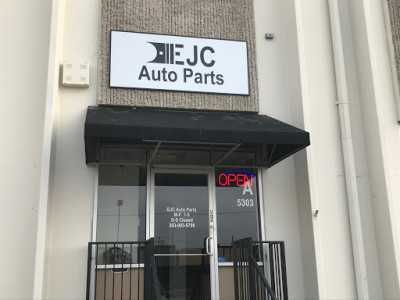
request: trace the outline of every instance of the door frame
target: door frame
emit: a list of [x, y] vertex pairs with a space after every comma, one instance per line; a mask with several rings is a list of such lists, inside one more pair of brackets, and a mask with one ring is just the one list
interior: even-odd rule
[[146, 239], [154, 237], [155, 205], [155, 173], [161, 173], [166, 174], [170, 173], [193, 174], [207, 174], [208, 192], [209, 234], [211, 238], [210, 246], [212, 255], [210, 255], [210, 287], [211, 299], [219, 299], [218, 251], [217, 240], [217, 227], [216, 212], [215, 185], [215, 168], [207, 166], [205, 167], [193, 166], [169, 166], [164, 165], [160, 166], [156, 166], [148, 167], [147, 173], [148, 179], [148, 187], [146, 213]]

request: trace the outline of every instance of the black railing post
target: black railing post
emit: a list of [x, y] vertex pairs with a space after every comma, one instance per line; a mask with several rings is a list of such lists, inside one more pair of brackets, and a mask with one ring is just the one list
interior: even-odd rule
[[155, 298], [156, 300], [160, 300], [162, 299], [161, 292], [160, 284], [158, 276], [156, 266], [155, 257], [154, 254], [151, 258], [151, 264], [152, 268], [151, 269], [152, 277], [153, 289], [155, 294]]
[[152, 278], [151, 261], [151, 257], [154, 256], [154, 239], [152, 238], [148, 240], [147, 240], [145, 244], [144, 263], [144, 298], [145, 300], [149, 300], [153, 299], [154, 288], [152, 285], [153, 281]]
[[270, 243], [268, 244], [269, 248], [269, 255], [270, 273], [271, 287], [274, 291], [276, 290], [275, 283], [275, 253], [274, 248], [272, 243]]
[[255, 266], [251, 263], [250, 258], [252, 256], [253, 252], [253, 243], [251, 238], [249, 238], [244, 240], [244, 249], [246, 253], [246, 261], [248, 265], [248, 277], [249, 287], [248, 285], [250, 296], [250, 300], [257, 300], [256, 297], [256, 292], [257, 286], [255, 274], [256, 270], [255, 271]]
[[89, 300], [90, 298], [91, 273], [91, 269], [92, 251], [92, 244], [90, 241], [88, 244], [88, 250], [87, 267], [87, 277], [86, 294], [86, 300]]
[[232, 247], [233, 249], [233, 255], [234, 273], [234, 283], [235, 299], [239, 299], [239, 284], [238, 265], [238, 245], [237, 243], [233, 243]]
[[282, 273], [283, 287], [284, 299], [287, 300], [288, 298], [288, 291], [287, 278], [286, 267], [285, 250], [285, 246], [284, 242], [281, 242], [281, 255], [282, 265], [281, 263]]

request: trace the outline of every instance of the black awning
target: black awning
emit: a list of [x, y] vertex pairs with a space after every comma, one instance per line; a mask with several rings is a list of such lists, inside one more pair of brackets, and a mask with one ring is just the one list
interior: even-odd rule
[[115, 143], [122, 144], [140, 144], [152, 142], [175, 143], [223, 144], [240, 145], [237, 150], [241, 148], [252, 149], [258, 153], [258, 166], [269, 167], [309, 145], [309, 133], [265, 115], [242, 113], [204, 112], [174, 111], [147, 109], [137, 109], [121, 107], [88, 107], [85, 125], [85, 146], [87, 163], [100, 163], [100, 148], [105, 144]]

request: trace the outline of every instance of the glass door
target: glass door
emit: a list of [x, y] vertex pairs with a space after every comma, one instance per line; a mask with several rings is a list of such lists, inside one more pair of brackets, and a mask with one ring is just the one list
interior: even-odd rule
[[154, 169], [152, 173], [152, 199], [150, 207], [152, 219], [150, 223], [150, 234], [154, 237], [156, 262], [159, 280], [167, 299], [217, 299], [216, 291], [215, 256], [213, 252], [215, 248], [214, 243], [213, 208], [212, 173], [207, 170], [190, 170]]
[[[260, 205], [258, 196], [257, 177], [257, 170], [253, 169], [216, 168], [215, 173], [215, 187], [216, 211], [218, 246], [218, 262], [219, 284], [219, 300], [230, 300], [235, 298], [233, 257], [232, 242], [238, 240], [245, 238], [252, 238], [253, 242], [262, 240], [260, 226], [261, 222], [260, 217]], [[253, 253], [257, 260], [261, 261], [260, 250], [258, 247], [253, 247]]]

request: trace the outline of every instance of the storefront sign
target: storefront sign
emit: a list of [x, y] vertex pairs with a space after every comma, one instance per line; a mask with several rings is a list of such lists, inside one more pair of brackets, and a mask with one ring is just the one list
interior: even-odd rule
[[218, 178], [218, 182], [220, 186], [225, 186], [230, 187], [232, 186], [237, 187], [241, 187], [246, 185], [253, 186], [254, 178], [255, 180], [255, 175], [249, 172], [245, 171], [241, 171], [237, 170], [239, 171], [230, 171], [225, 173], [221, 173]]
[[110, 87], [123, 88], [134, 88], [179, 91], [249, 95], [247, 42], [239, 41], [199, 38], [128, 32], [111, 31], [110, 83]]

